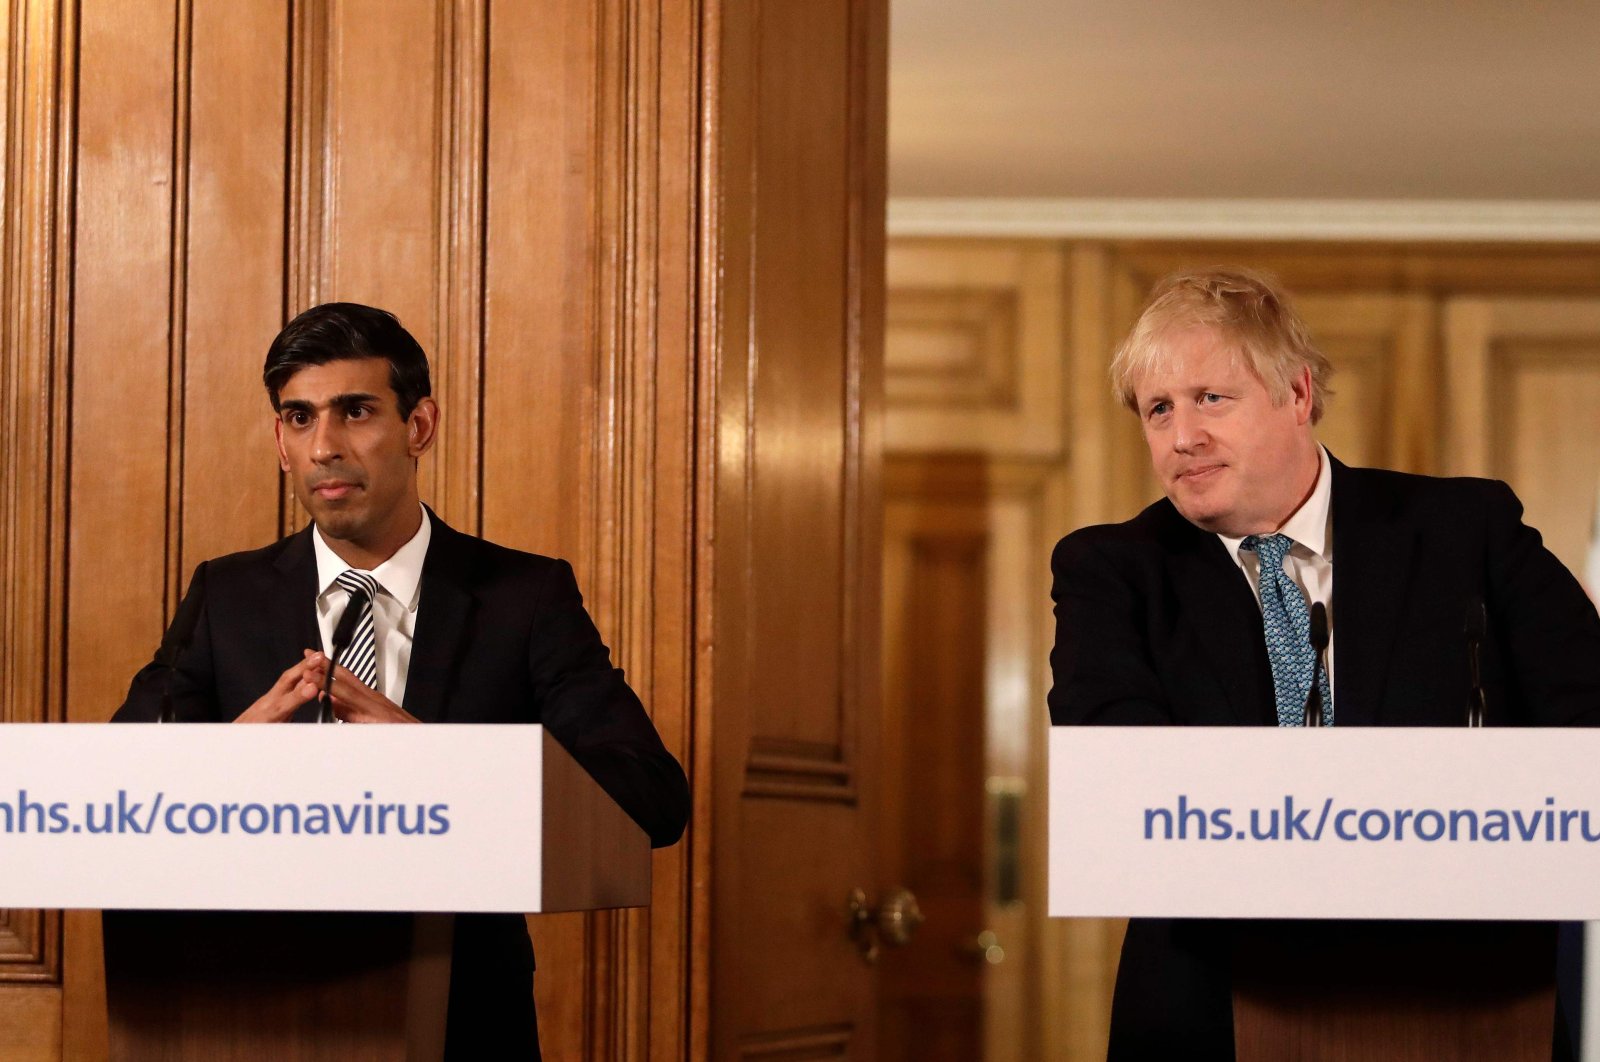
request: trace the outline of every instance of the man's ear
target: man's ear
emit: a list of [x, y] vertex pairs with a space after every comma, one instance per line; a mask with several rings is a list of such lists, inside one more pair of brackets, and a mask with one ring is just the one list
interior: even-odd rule
[[1291, 383], [1291, 400], [1295, 408], [1298, 424], [1310, 424], [1314, 405], [1314, 393], [1312, 371], [1309, 365], [1303, 365]]
[[274, 416], [273, 427], [276, 448], [279, 456], [281, 470], [286, 473], [291, 472], [290, 464], [283, 441], [282, 424], [281, 418]]
[[414, 458], [418, 458], [430, 449], [435, 440], [440, 414], [439, 405], [430, 397], [424, 397], [417, 403], [407, 421], [408, 429], [408, 454]]

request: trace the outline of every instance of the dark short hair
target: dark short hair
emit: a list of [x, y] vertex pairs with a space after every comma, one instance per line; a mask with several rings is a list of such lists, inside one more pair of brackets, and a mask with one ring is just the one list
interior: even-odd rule
[[305, 310], [288, 323], [271, 343], [263, 371], [263, 380], [275, 411], [280, 408], [280, 390], [300, 369], [345, 359], [380, 358], [388, 360], [390, 383], [397, 397], [399, 417], [406, 419], [421, 400], [431, 394], [429, 367], [424, 351], [395, 315], [381, 309], [348, 302], [325, 303]]

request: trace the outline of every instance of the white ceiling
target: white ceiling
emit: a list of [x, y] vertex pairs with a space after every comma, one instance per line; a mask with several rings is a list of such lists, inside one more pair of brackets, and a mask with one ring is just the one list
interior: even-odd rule
[[1600, 200], [1600, 0], [1278, 0], [891, 0], [890, 193], [897, 197], [998, 197]]

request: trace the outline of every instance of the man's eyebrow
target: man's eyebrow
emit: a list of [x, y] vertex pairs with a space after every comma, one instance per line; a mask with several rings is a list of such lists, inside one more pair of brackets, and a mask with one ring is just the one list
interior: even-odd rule
[[[379, 396], [371, 393], [354, 392], [337, 394], [326, 401], [326, 407], [346, 409], [355, 405], [375, 403], [379, 401]], [[279, 405], [280, 411], [313, 412], [316, 407], [312, 402], [302, 399], [282, 399]]]

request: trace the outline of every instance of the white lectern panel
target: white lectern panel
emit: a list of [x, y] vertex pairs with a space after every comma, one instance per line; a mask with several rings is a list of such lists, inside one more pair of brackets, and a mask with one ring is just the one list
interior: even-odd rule
[[[55, 725], [0, 725], [0, 907], [531, 912], [648, 902], [648, 841], [585, 775], [539, 726], [443, 725], [409, 726]], [[633, 883], [588, 903], [575, 873], [598, 858]], [[550, 803], [584, 804], [574, 830], [571, 809]], [[643, 867], [643, 895], [634, 879]], [[551, 837], [551, 821], [565, 824]]]
[[1347, 729], [1055, 727], [1050, 738], [1049, 911], [1054, 916], [1118, 916], [1583, 920], [1600, 918], [1600, 731], [1580, 729], [1351, 728]]

